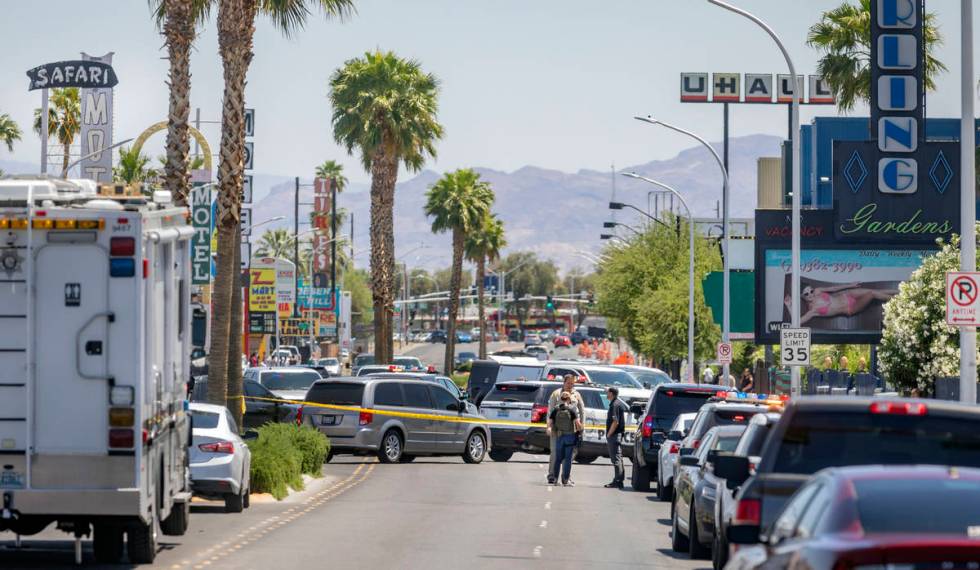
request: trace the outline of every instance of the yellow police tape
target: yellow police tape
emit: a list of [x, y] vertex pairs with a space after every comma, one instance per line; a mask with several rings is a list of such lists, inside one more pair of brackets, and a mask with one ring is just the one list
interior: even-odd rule
[[[491, 419], [485, 418], [475, 419], [455, 417], [433, 414], [427, 414], [367, 408], [356, 406], [349, 406], [325, 404], [296, 400], [245, 396], [245, 400], [265, 401], [281, 403], [297, 404], [304, 406], [359, 413], [363, 412], [378, 415], [411, 419], [422, 419], [440, 421], [451, 423], [471, 423], [505, 427], [544, 427], [543, 424], [538, 423]], [[606, 426], [599, 424], [587, 424], [582, 427], [587, 430], [606, 430]]]

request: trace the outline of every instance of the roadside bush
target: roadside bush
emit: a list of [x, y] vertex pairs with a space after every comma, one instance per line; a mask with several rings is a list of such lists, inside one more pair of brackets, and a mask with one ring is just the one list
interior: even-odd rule
[[301, 491], [304, 486], [302, 477], [304, 473], [315, 477], [319, 477], [330, 446], [329, 440], [317, 430], [309, 426], [297, 426], [293, 424], [267, 424], [258, 429], [259, 435], [258, 439], [250, 442], [249, 447], [252, 455], [250, 476], [252, 492], [268, 492], [281, 501], [288, 493], [288, 488]]

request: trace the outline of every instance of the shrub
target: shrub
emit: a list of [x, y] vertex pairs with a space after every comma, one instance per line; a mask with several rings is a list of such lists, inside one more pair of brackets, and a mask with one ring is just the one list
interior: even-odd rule
[[252, 454], [250, 475], [252, 490], [256, 492], [268, 492], [278, 499], [284, 498], [288, 493], [288, 488], [302, 490], [304, 486], [302, 477], [304, 473], [319, 477], [330, 446], [328, 439], [313, 427], [282, 423], [280, 424], [267, 424], [258, 429], [259, 437], [249, 445]]

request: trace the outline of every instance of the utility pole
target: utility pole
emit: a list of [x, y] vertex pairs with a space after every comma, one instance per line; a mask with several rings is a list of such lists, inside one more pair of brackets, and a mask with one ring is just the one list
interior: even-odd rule
[[[968, 272], [976, 271], [976, 217], [975, 202], [976, 198], [975, 145], [975, 124], [973, 32], [973, 19], [972, 0], [961, 0], [961, 39], [962, 43], [961, 70], [961, 130], [960, 135], [961, 171], [961, 248], [960, 259], [961, 271]], [[977, 404], [977, 370], [976, 351], [977, 333], [974, 327], [960, 327], [960, 401], [972, 405]]]
[[[298, 268], [299, 262], [299, 204], [300, 180], [298, 176], [295, 179], [294, 208], [294, 263]], [[298, 270], [294, 269], [294, 291], [298, 290]], [[298, 318], [299, 312], [298, 303], [294, 303], [294, 309], [293, 316]]]

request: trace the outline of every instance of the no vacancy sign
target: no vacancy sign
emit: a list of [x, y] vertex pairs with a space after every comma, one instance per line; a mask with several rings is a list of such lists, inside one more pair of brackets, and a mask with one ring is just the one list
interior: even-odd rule
[[975, 327], [980, 326], [980, 288], [980, 273], [974, 272], [948, 272], [946, 282], [946, 321], [948, 325], [964, 327]]

